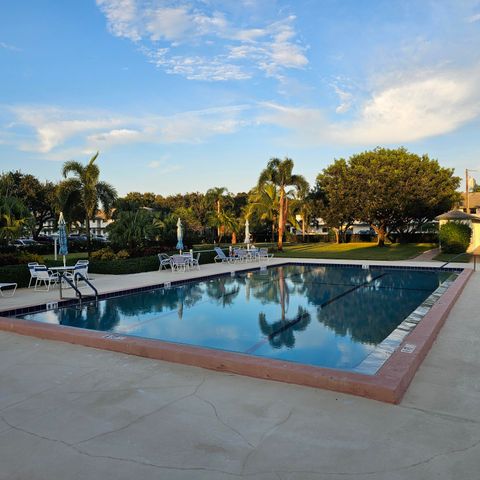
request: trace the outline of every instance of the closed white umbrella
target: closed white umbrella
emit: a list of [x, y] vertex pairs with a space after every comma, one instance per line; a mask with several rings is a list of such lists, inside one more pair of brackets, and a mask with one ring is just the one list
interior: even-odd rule
[[66, 223], [63, 216], [63, 214], [61, 211], [59, 218], [58, 225], [59, 231], [58, 229], [59, 252], [59, 254], [63, 256], [63, 261], [65, 267], [66, 265], [66, 255], [68, 255], [68, 242], [66, 230]]
[[245, 238], [244, 243], [247, 244], [247, 248], [249, 247], [250, 241], [249, 223], [248, 218], [245, 223]]
[[177, 241], [176, 250], [177, 248], [180, 252], [184, 249], [183, 240], [183, 229], [182, 225], [181, 220], [182, 219], [178, 218], [177, 225]]

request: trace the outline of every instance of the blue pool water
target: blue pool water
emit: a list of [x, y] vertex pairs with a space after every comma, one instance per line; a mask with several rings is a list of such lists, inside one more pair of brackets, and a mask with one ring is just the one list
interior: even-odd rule
[[444, 281], [456, 274], [422, 270], [341, 268], [313, 265], [284, 265], [261, 271], [238, 272], [235, 276], [222, 276], [195, 282], [102, 300], [95, 304], [75, 306], [20, 316], [25, 319], [193, 345], [319, 366], [342, 369], [353, 369]]

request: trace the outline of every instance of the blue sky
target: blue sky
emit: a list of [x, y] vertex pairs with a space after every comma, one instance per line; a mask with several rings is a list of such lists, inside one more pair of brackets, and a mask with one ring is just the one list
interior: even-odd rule
[[232, 191], [245, 191], [255, 184], [261, 170], [271, 156], [294, 158], [297, 171], [310, 181], [334, 159], [378, 146], [405, 146], [418, 154], [427, 153], [462, 176], [465, 168], [480, 169], [480, 1], [375, 0], [221, 0], [65, 0], [61, 1], [7, 0], [0, 5], [0, 153], [1, 170], [19, 169], [44, 179], [59, 180], [62, 161], [73, 159], [85, 162], [97, 149], [103, 178], [111, 182], [123, 194], [129, 191], [152, 191], [163, 195], [225, 186]]

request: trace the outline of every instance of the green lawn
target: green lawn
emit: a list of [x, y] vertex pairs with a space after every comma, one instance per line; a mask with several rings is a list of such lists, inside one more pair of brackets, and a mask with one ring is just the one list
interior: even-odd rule
[[406, 244], [388, 244], [384, 247], [379, 247], [373, 243], [360, 242], [362, 243], [333, 244], [335, 243], [321, 243], [290, 245], [284, 246], [284, 252], [275, 252], [275, 256], [280, 257], [334, 259], [357, 260], [402, 260], [414, 258], [425, 251], [436, 247], [436, 245], [428, 243]]
[[472, 255], [466, 253], [458, 255], [459, 254], [453, 254], [441, 253], [435, 257], [434, 260], [442, 261], [445, 262], [449, 262], [453, 260], [454, 263], [458, 262], [459, 263], [467, 263], [471, 261], [472, 259]]

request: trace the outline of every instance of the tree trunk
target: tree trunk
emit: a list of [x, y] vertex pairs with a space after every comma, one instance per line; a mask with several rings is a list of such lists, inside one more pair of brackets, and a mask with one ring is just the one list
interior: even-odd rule
[[[222, 226], [219, 225], [217, 228], [217, 231], [218, 243], [220, 243], [220, 239], [222, 234]], [[220, 213], [220, 200], [217, 200], [216, 205], [217, 216], [219, 219]]]
[[90, 220], [87, 214], [86, 219], [86, 226], [87, 244], [87, 249], [88, 257], [90, 257], [91, 250], [91, 246], [90, 227]]
[[305, 242], [305, 216], [306, 215], [302, 214], [302, 241]]
[[333, 230], [335, 234], [335, 238], [336, 244], [340, 244], [340, 230], [337, 228], [333, 228]]
[[372, 225], [372, 229], [373, 228], [377, 235], [377, 246], [381, 247], [385, 247], [386, 232], [385, 228], [381, 226], [377, 227], [377, 226]]
[[283, 251], [283, 237], [285, 225], [285, 200], [283, 188], [280, 192], [279, 204], [279, 208], [278, 231], [278, 244], [277, 242], [278, 251]]
[[237, 239], [236, 234], [235, 232], [232, 232], [232, 237], [231, 242], [232, 244], [236, 244], [237, 243]]
[[272, 221], [272, 232], [271, 241], [273, 244], [275, 240], [274, 236], [275, 238], [275, 221]]

